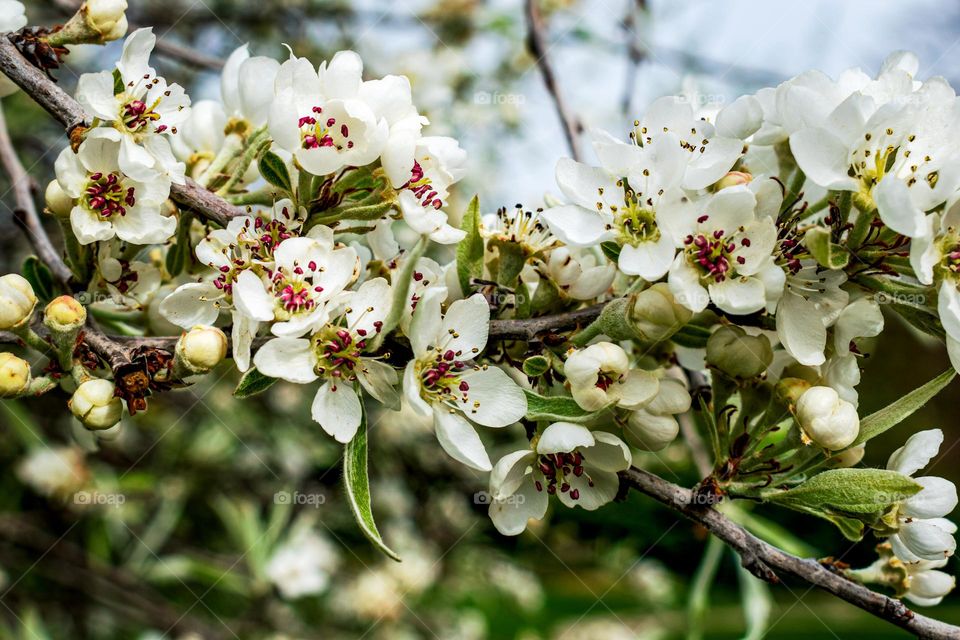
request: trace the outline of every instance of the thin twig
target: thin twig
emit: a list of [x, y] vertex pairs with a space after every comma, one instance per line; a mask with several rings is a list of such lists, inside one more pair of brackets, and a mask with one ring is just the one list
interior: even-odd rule
[[671, 509], [698, 523], [727, 544], [740, 556], [743, 566], [757, 577], [772, 583], [778, 583], [780, 579], [776, 572], [796, 577], [824, 590], [878, 617], [915, 634], [919, 637], [935, 640], [960, 640], [960, 628], [913, 612], [903, 602], [875, 592], [834, 572], [815, 560], [795, 557], [757, 538], [712, 507], [698, 504], [693, 493], [646, 471], [632, 468], [621, 473], [621, 477], [627, 485], [657, 500]]
[[581, 160], [578, 139], [582, 126], [569, 109], [561, 95], [554, 71], [548, 55], [549, 49], [545, 42], [544, 36], [546, 29], [539, 7], [538, 0], [525, 0], [525, 8], [527, 31], [527, 43], [531, 54], [534, 58], [543, 78], [545, 85], [552, 98], [566, 138], [572, 157], [576, 160]]
[[69, 283], [71, 272], [50, 240], [42, 225], [35, 203], [32, 182], [17, 155], [10, 137], [3, 110], [0, 105], [0, 162], [9, 178], [16, 203], [15, 218], [26, 232], [39, 257], [50, 269], [54, 277], [65, 289], [69, 290]]

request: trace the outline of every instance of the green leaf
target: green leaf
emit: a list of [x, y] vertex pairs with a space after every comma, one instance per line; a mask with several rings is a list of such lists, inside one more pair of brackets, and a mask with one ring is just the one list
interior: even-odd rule
[[36, 296], [41, 302], [46, 303], [53, 299], [58, 294], [59, 290], [55, 283], [50, 269], [35, 255], [30, 255], [24, 261], [21, 268], [21, 272], [23, 276], [30, 284], [33, 289]]
[[241, 399], [247, 398], [265, 391], [278, 381], [278, 379], [264, 375], [255, 368], [250, 368], [242, 377], [233, 393], [234, 396]]
[[825, 227], [815, 227], [808, 230], [804, 237], [804, 244], [820, 265], [830, 269], [843, 269], [849, 261], [849, 252], [843, 247], [833, 242], [830, 230]]
[[361, 423], [355, 436], [345, 447], [344, 464], [344, 478], [347, 495], [351, 510], [357, 523], [364, 534], [374, 545], [390, 558], [399, 562], [401, 558], [384, 543], [375, 523], [372, 512], [368, 473], [367, 444], [367, 427], [366, 412], [363, 408]]
[[528, 357], [523, 363], [523, 371], [527, 376], [534, 377], [542, 375], [550, 369], [550, 361], [548, 357], [541, 355]]
[[671, 336], [671, 340], [681, 346], [689, 348], [705, 348], [708, 340], [711, 335], [711, 329], [697, 325], [689, 324], [682, 327]]
[[481, 219], [478, 196], [473, 196], [461, 221], [461, 229], [466, 232], [466, 236], [458, 243], [456, 252], [457, 256], [457, 271], [461, 289], [464, 295], [468, 295], [471, 290], [471, 282], [473, 278], [481, 278], [483, 269], [484, 243], [480, 230]]
[[618, 262], [620, 253], [622, 249], [620, 245], [612, 241], [602, 242], [600, 246], [602, 251], [606, 257], [614, 263]]
[[956, 371], [951, 368], [930, 381], [861, 420], [859, 434], [851, 447], [861, 444], [883, 433], [904, 420], [927, 403], [954, 379]]
[[894, 471], [865, 468], [848, 468], [825, 471], [814, 476], [798, 487], [786, 491], [765, 496], [768, 501], [807, 511], [820, 512], [831, 515], [870, 521], [874, 520], [891, 506], [917, 493], [922, 487], [911, 478]]
[[423, 234], [412, 249], [404, 256], [399, 270], [391, 277], [392, 293], [393, 297], [389, 313], [385, 319], [381, 330], [376, 336], [370, 346], [371, 350], [377, 350], [383, 341], [399, 324], [409, 300], [409, 292], [413, 284], [412, 274], [416, 264], [423, 255], [429, 243], [429, 237]]
[[183, 271], [191, 259], [192, 248], [190, 242], [190, 230], [193, 218], [192, 214], [187, 211], [182, 211], [179, 222], [175, 242], [168, 250], [165, 262], [166, 269], [171, 276], [177, 276]]
[[270, 184], [284, 191], [288, 194], [292, 192], [292, 181], [287, 166], [281, 157], [271, 151], [267, 150], [260, 157], [258, 163], [259, 172], [264, 179]]
[[581, 408], [572, 397], [564, 396], [542, 396], [530, 390], [524, 390], [527, 397], [528, 408], [526, 418], [533, 421], [562, 421], [578, 423], [587, 422], [597, 418], [605, 409], [595, 412], [589, 412]]
[[526, 262], [527, 257], [524, 249], [521, 245], [510, 242], [495, 241], [490, 244], [494, 244], [498, 248], [497, 269], [496, 282], [508, 288], [516, 288], [519, 276]]

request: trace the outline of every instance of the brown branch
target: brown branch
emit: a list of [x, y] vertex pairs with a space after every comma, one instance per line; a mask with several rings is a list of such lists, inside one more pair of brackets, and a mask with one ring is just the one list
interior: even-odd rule
[[[0, 69], [5, 74], [28, 95], [64, 126], [68, 133], [91, 121], [82, 106], [42, 72], [30, 64], [7, 38], [0, 36]], [[187, 178], [185, 185], [173, 185], [170, 197], [180, 205], [194, 211], [201, 216], [222, 226], [226, 226], [231, 218], [244, 214], [243, 210], [234, 206]]]
[[541, 73], [545, 85], [552, 98], [566, 138], [572, 157], [576, 160], [581, 160], [581, 155], [579, 150], [578, 137], [583, 128], [578, 120], [568, 108], [560, 93], [558, 82], [549, 58], [549, 47], [545, 42], [545, 36], [546, 28], [539, 7], [538, 0], [525, 0], [525, 10], [527, 30], [527, 45]]
[[582, 309], [553, 315], [524, 319], [491, 320], [488, 337], [504, 340], [518, 340], [531, 341], [543, 334], [581, 328], [589, 324], [599, 316], [606, 303], [602, 303]]
[[875, 592], [832, 571], [815, 560], [795, 557], [757, 538], [710, 506], [698, 504], [693, 493], [646, 471], [632, 468], [620, 474], [623, 481], [629, 486], [651, 497], [704, 527], [740, 555], [743, 566], [756, 576], [771, 583], [778, 583], [780, 579], [776, 572], [795, 577], [832, 594], [875, 616], [913, 633], [919, 637], [935, 640], [960, 640], [960, 628], [913, 612], [903, 602]]
[[27, 234], [39, 257], [50, 269], [55, 279], [68, 290], [71, 272], [50, 240], [40, 220], [35, 202], [33, 183], [18, 157], [10, 137], [2, 107], [0, 105], [0, 162], [9, 178], [16, 203], [14, 217]]

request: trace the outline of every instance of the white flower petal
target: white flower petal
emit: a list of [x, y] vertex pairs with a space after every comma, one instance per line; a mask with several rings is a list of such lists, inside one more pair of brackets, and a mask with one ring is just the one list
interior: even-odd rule
[[338, 442], [346, 444], [352, 440], [360, 425], [362, 418], [362, 408], [356, 391], [351, 385], [340, 383], [335, 385], [329, 381], [323, 384], [317, 392], [311, 407], [312, 418], [330, 435], [334, 437]]
[[532, 519], [539, 520], [544, 517], [548, 504], [546, 492], [538, 491], [531, 480], [522, 484], [518, 491], [507, 499], [502, 501], [495, 500], [489, 505], [488, 513], [496, 529], [503, 535], [518, 535], [525, 530], [528, 520]]
[[259, 371], [266, 376], [278, 378], [299, 384], [309, 384], [318, 378], [315, 372], [316, 359], [308, 339], [294, 338], [276, 338], [266, 342], [257, 352], [254, 357], [254, 364]]
[[434, 423], [436, 435], [441, 446], [449, 455], [466, 466], [482, 471], [490, 471], [492, 467], [484, 446], [473, 426], [464, 418], [460, 414], [438, 406], [434, 411]]
[[942, 517], [951, 513], [958, 504], [957, 489], [953, 482], [940, 477], [930, 476], [924, 476], [913, 479], [923, 487], [921, 491], [901, 502], [901, 514], [907, 517], [925, 519]]
[[571, 452], [580, 447], [590, 447], [596, 443], [594, 436], [589, 429], [581, 425], [565, 422], [555, 422], [544, 429], [537, 443], [537, 454], [543, 454], [564, 453]]
[[440, 340], [444, 350], [452, 350], [459, 359], [473, 359], [485, 348], [488, 336], [490, 313], [488, 304], [484, 296], [478, 293], [466, 299], [453, 302], [444, 316], [441, 328]]
[[941, 429], [932, 429], [915, 433], [908, 439], [904, 445], [892, 453], [887, 464], [887, 469], [906, 475], [911, 476], [919, 470], [927, 466], [932, 458], [936, 456], [945, 438]]
[[465, 394], [468, 399], [464, 403], [462, 394], [457, 400], [460, 408], [470, 420], [484, 426], [497, 428], [514, 424], [526, 414], [527, 408], [526, 396], [523, 391], [506, 372], [494, 365], [486, 368], [464, 374], [461, 379], [469, 384], [469, 389]]

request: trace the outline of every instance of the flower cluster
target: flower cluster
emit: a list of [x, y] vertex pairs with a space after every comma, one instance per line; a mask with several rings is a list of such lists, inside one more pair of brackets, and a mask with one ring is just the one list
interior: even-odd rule
[[[883, 583], [920, 604], [933, 604], [950, 589], [937, 570], [955, 550], [954, 525], [945, 519], [958, 502], [952, 482], [913, 475], [934, 456], [943, 438], [939, 430], [916, 432], [883, 470], [858, 467], [868, 440], [901, 421], [950, 381], [952, 370], [884, 409], [880, 418], [859, 416], [860, 363], [871, 338], [883, 331], [882, 302], [919, 328], [942, 339], [960, 367], [960, 151], [960, 111], [955, 93], [943, 79], [917, 80], [917, 59], [906, 53], [893, 54], [875, 78], [853, 69], [834, 80], [814, 71], [737, 100], [710, 119], [679, 97], [658, 98], [622, 140], [602, 131], [591, 132], [597, 166], [563, 158], [555, 170], [562, 198], [484, 213], [476, 197], [460, 216], [453, 187], [465, 174], [465, 154], [452, 138], [426, 135], [405, 76], [365, 79], [359, 55], [347, 50], [318, 65], [293, 53], [283, 62], [236, 49], [222, 71], [219, 99], [196, 102], [149, 66], [155, 37], [148, 28], [128, 36], [116, 68], [80, 77], [76, 99], [90, 116], [58, 158], [45, 201], [65, 231], [72, 290], [61, 296], [36, 267], [0, 278], [0, 325], [50, 360], [40, 376], [13, 353], [0, 358], [0, 396], [12, 398], [64, 389], [75, 418], [104, 440], [118, 432], [122, 413], [143, 410], [151, 393], [190, 386], [229, 355], [242, 375], [235, 394], [245, 398], [280, 380], [310, 387], [312, 418], [326, 435], [346, 446], [347, 492], [366, 534], [390, 553], [372, 523], [366, 474], [366, 442], [378, 420], [405, 425], [404, 408], [429, 419], [441, 449], [457, 463], [489, 475], [488, 513], [499, 532], [516, 536], [548, 513], [550, 503], [596, 510], [620, 494], [622, 471], [657, 459], [657, 452], [705, 443], [713, 457], [694, 495], [709, 501], [740, 498], [775, 503], [832, 521], [850, 538], [872, 532], [889, 539], [880, 559], [903, 570], [896, 585], [887, 569], [850, 576]], [[275, 556], [267, 572], [291, 597], [324, 589], [330, 565], [325, 544], [303, 536]], [[116, 335], [161, 336], [180, 329], [176, 342], [151, 341], [117, 355], [88, 341], [87, 330]], [[79, 14], [102, 37], [127, 25], [105, 5], [91, 2]], [[177, 192], [204, 190], [222, 206], [215, 215]], [[311, 567], [310, 580], [297, 580], [301, 555]], [[86, 41], [73, 30], [55, 43]]]

